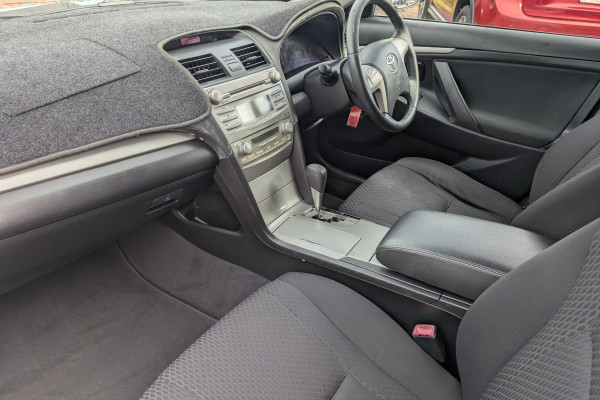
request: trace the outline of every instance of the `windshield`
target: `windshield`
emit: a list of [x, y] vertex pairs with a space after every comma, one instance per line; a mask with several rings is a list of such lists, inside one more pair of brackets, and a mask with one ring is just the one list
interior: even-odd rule
[[155, 3], [176, 2], [181, 0], [44, 0], [40, 1], [30, 0], [0, 0], [0, 19], [5, 19], [22, 16], [60, 12], [94, 6], [116, 6]]
[[31, 7], [56, 3], [58, 1], [48, 1], [40, 2], [24, 0], [0, 0], [0, 12], [4, 11], [8, 11], [21, 8]]
[[0, 12], [4, 12], [9, 11], [26, 8], [45, 6], [58, 3], [74, 3], [78, 5], [95, 4], [101, 3], [96, 0], [90, 1], [85, 1], [87, 0], [72, 2], [74, 1], [60, 0], [48, 0], [44, 1], [26, 0], [0, 0]]

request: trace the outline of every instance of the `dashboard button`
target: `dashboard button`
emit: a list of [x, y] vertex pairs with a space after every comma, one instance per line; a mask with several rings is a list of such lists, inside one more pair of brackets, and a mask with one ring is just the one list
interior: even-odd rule
[[230, 114], [221, 119], [221, 122], [225, 123], [226, 122], [232, 121], [238, 118], [237, 114]]
[[228, 131], [229, 130], [239, 127], [241, 124], [240, 122], [236, 121], [229, 123], [225, 125], [225, 127]]
[[294, 130], [292, 123], [288, 121], [288, 122], [281, 123], [279, 127], [279, 132], [284, 135], [290, 134], [293, 133], [293, 128]]
[[208, 96], [211, 103], [215, 105], [220, 104], [224, 97], [222, 94], [219, 90], [214, 89], [214, 90], [211, 91]]
[[272, 82], [276, 83], [280, 81], [281, 79], [281, 75], [278, 71], [274, 70], [274, 71], [269, 72], [269, 77]]
[[245, 155], [249, 155], [253, 153], [253, 147], [252, 143], [248, 142], [242, 142], [240, 145], [240, 150], [241, 154]]
[[216, 113], [217, 115], [221, 115], [229, 113], [235, 110], [234, 109], [234, 108], [230, 106], [224, 106], [216, 109]]
[[237, 63], [228, 63], [228, 68], [233, 72], [239, 71], [242, 69], [242, 65], [241, 64], [236, 62]]

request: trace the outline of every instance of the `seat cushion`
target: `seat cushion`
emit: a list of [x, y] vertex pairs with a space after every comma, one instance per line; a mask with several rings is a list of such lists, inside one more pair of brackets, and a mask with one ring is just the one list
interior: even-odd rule
[[376, 222], [385, 226], [390, 226], [405, 213], [415, 210], [439, 211], [468, 216], [496, 222], [509, 223], [521, 210], [520, 206], [505, 196], [483, 185], [457, 170], [439, 162], [420, 158], [404, 158], [376, 173], [356, 189], [340, 207], [340, 211]]
[[458, 381], [448, 373], [415, 344], [401, 327], [375, 305], [346, 287], [328, 279], [308, 274], [293, 273], [287, 274], [263, 287], [243, 302], [203, 335], [170, 366], [144, 394], [143, 399], [207, 399], [211, 398], [300, 399], [461, 399], [461, 390]]

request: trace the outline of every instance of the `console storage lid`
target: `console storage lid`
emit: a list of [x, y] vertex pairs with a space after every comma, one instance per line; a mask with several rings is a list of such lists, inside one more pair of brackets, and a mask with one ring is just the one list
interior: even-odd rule
[[376, 253], [377, 259], [388, 268], [431, 285], [473, 300], [498, 279], [554, 243], [552, 240], [542, 235], [504, 224], [463, 216], [440, 212], [426, 211], [412, 211], [401, 217], [392, 227], [380, 243]]

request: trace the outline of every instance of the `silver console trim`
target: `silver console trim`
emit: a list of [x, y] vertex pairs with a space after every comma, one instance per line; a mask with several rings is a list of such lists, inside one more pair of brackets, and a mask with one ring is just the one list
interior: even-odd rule
[[[364, 219], [351, 218], [354, 220], [349, 223], [330, 223], [316, 220], [312, 218], [315, 212], [314, 208], [309, 204], [303, 201], [300, 201], [281, 214], [269, 224], [267, 221], [268, 227], [271, 232], [276, 232], [280, 225], [290, 218], [304, 220], [322, 226], [331, 228], [359, 238], [360, 240], [354, 244], [345, 257], [350, 257], [379, 266], [377, 262], [372, 262], [377, 246], [389, 230], [389, 228]], [[328, 245], [325, 243], [320, 243], [321, 247], [317, 247], [296, 241], [289, 241], [284, 238], [280, 239], [302, 248], [313, 251], [320, 254], [330, 256], [329, 251], [322, 249]]]

